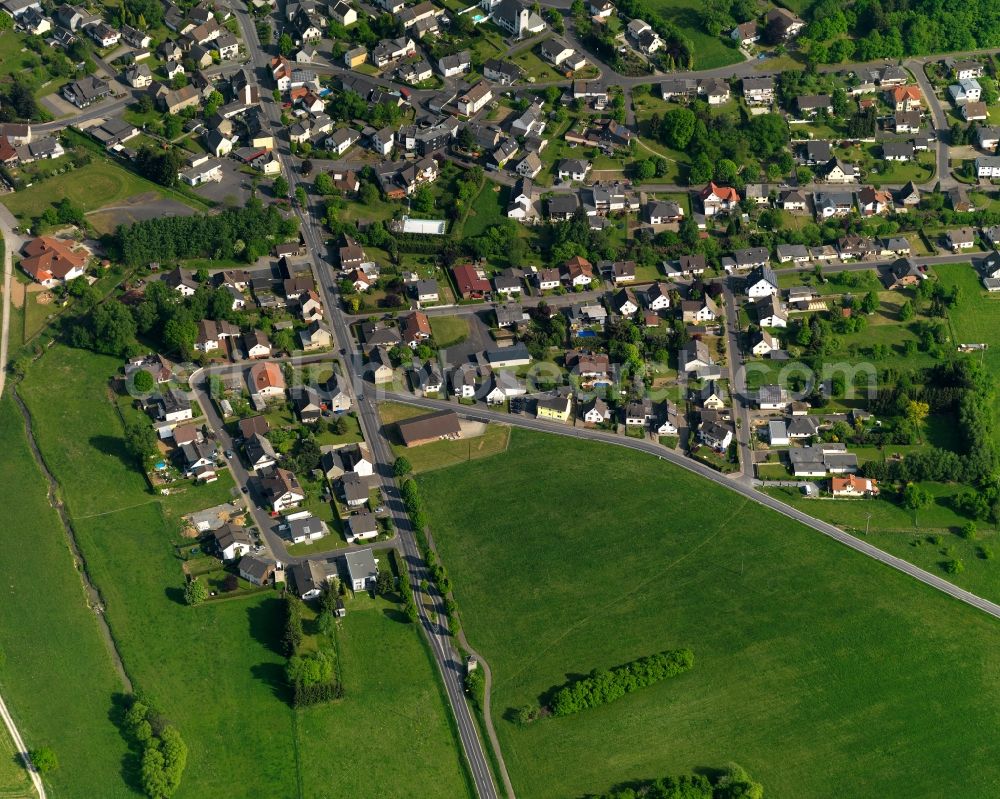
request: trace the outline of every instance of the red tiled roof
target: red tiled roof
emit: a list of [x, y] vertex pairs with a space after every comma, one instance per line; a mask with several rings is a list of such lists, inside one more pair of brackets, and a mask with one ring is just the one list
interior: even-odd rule
[[22, 251], [24, 255], [20, 263], [22, 269], [27, 273], [40, 282], [52, 279], [64, 280], [71, 270], [83, 268], [89, 257], [87, 253], [74, 251], [70, 243], [53, 237], [43, 236], [32, 240], [25, 245]]

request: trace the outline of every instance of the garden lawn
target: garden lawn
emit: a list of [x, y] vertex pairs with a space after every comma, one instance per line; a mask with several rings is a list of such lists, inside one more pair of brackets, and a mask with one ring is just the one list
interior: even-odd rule
[[722, 36], [714, 37], [704, 31], [701, 22], [702, 5], [695, 0], [655, 0], [651, 7], [659, 11], [663, 17], [677, 25], [693, 44], [694, 62], [693, 69], [702, 70], [718, 68], [742, 62], [743, 58], [737, 49], [723, 41]]
[[[0, 690], [28, 746], [51, 746], [62, 767], [45, 778], [49, 790], [59, 797], [87, 799], [98, 796], [112, 798], [138, 796], [126, 787], [120, 775], [127, 747], [109, 718], [113, 695], [123, 689], [86, 597], [56, 512], [48, 505], [45, 482], [30, 453], [22, 419], [11, 396], [9, 383], [0, 406], [0, 501], [4, 510], [4, 522], [0, 527], [4, 556], [0, 561], [0, 583], [3, 587], [3, 599], [0, 603], [0, 644], [7, 661], [0, 669]], [[0, 742], [0, 796], [7, 797], [6, 788], [14, 787], [11, 742], [4, 736]]]
[[505, 210], [510, 190], [487, 180], [473, 202], [463, 229], [463, 237], [473, 237], [484, 233], [489, 227], [500, 224], [506, 219]]
[[[764, 783], [768, 797], [847, 796], [991, 796], [1000, 774], [994, 748], [980, 733], [998, 722], [1000, 677], [991, 657], [1000, 643], [1000, 626], [993, 620], [816, 533], [667, 463], [615, 447], [516, 430], [507, 454], [419, 477], [437, 545], [452, 579], [467, 635], [494, 670], [494, 716], [516, 792], [534, 799], [553, 799], [602, 792], [624, 781], [722, 766], [735, 759]], [[681, 645], [694, 649], [694, 670], [600, 708], [519, 728], [504, 719], [507, 709], [538, 701], [539, 695], [573, 676]], [[582, 513], [566, 506], [582, 496]]]
[[468, 337], [469, 331], [468, 320], [463, 316], [456, 315], [452, 316], [440, 316], [436, 315], [429, 317], [434, 341], [440, 348], [446, 348], [462, 342]]
[[[968, 356], [981, 359], [996, 380], [1000, 380], [1000, 299], [985, 291], [976, 273], [970, 264], [936, 265], [934, 270], [942, 285], [948, 289], [960, 287], [960, 297], [958, 305], [950, 310], [949, 317], [955, 343], [983, 343], [988, 345], [988, 349]], [[1000, 420], [1000, 395], [995, 404], [996, 417]]]
[[470, 796], [458, 742], [451, 729], [438, 673], [416, 626], [404, 622], [397, 604], [362, 594], [347, 600], [347, 616], [337, 624], [338, 656], [346, 696], [333, 706], [303, 709], [298, 713], [297, 736], [300, 762], [307, 764], [300, 786], [301, 796], [313, 799], [340, 799], [344, 797], [410, 797], [417, 799], [458, 799]]
[[85, 211], [91, 211], [138, 194], [149, 192], [162, 193], [156, 185], [109, 162], [96, 159], [90, 164], [47, 179], [29, 188], [4, 196], [2, 203], [23, 222], [27, 222], [40, 215], [46, 208], [64, 198], [68, 198]]

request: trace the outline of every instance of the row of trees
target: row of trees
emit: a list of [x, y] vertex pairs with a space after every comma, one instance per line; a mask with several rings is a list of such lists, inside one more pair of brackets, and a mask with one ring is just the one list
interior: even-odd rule
[[746, 770], [737, 764], [731, 762], [720, 776], [713, 781], [701, 774], [675, 776], [651, 781], [643, 781], [626, 788], [613, 790], [594, 799], [763, 799], [764, 793], [763, 786], [752, 778]]
[[[286, 593], [285, 598], [285, 627], [282, 639], [282, 647], [288, 659], [286, 665], [286, 678], [291, 691], [292, 704], [297, 707], [330, 701], [342, 697], [342, 688], [336, 674], [336, 655], [325, 647], [305, 653], [301, 651], [304, 636], [303, 623], [304, 603], [292, 593]], [[331, 585], [326, 585], [321, 596], [321, 613], [318, 621], [322, 633], [329, 634], [338, 595]]]
[[694, 654], [690, 649], [683, 648], [654, 654], [608, 670], [595, 670], [588, 676], [558, 690], [549, 704], [553, 716], [564, 716], [615, 701], [628, 693], [689, 671], [694, 666]]

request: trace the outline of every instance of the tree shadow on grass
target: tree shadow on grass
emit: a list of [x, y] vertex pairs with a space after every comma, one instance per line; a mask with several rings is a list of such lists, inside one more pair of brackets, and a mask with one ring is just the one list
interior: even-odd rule
[[274, 696], [283, 702], [290, 705], [292, 701], [292, 694], [291, 689], [287, 682], [284, 665], [279, 663], [262, 663], [252, 666], [250, 671], [254, 678], [262, 682], [270, 688]]
[[90, 445], [103, 454], [118, 458], [124, 466], [130, 469], [134, 469], [136, 465], [136, 461], [134, 457], [129, 454], [122, 439], [111, 436], [101, 435], [93, 436], [89, 439]]
[[247, 608], [247, 613], [250, 633], [254, 640], [263, 645], [269, 650], [280, 655], [284, 654], [281, 641], [285, 623], [285, 614], [283, 601], [276, 597], [272, 597]]
[[539, 706], [543, 708], [550, 707], [557, 693], [564, 688], [570, 687], [577, 682], [590, 676], [586, 674], [570, 673], [566, 673], [566, 680], [564, 684], [554, 686], [541, 693], [538, 698]]
[[176, 586], [170, 586], [165, 589], [165, 595], [172, 601], [178, 604], [185, 605], [187, 604], [185, 597], [184, 589]]
[[410, 620], [403, 612], [396, 608], [383, 608], [383, 614], [392, 621], [404, 624], [410, 624]]
[[124, 725], [124, 718], [133, 698], [127, 694], [119, 692], [112, 695], [108, 718], [113, 723], [122, 739], [126, 744], [129, 750], [122, 756], [120, 773], [124, 783], [130, 788], [138, 793], [142, 794], [141, 775], [141, 766], [142, 750], [138, 743], [126, 733]]

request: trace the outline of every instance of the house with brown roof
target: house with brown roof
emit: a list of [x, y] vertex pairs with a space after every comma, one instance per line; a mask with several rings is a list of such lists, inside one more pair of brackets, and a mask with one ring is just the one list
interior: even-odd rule
[[472, 264], [467, 263], [454, 266], [452, 272], [458, 292], [463, 299], [482, 299], [490, 292], [491, 286], [486, 277], [484, 270]]
[[399, 318], [399, 327], [403, 342], [412, 349], [416, 349], [420, 343], [431, 338], [432, 334], [430, 323], [426, 314], [421, 311], [415, 311]]
[[254, 434], [265, 435], [269, 430], [269, 423], [265, 417], [261, 416], [255, 416], [242, 419], [238, 422], [238, 426], [241, 436], [245, 439], [250, 439]]
[[456, 439], [462, 436], [461, 424], [457, 415], [454, 411], [444, 410], [403, 420], [397, 423], [398, 430], [403, 444], [408, 447], [417, 446], [439, 440], [446, 439]]
[[249, 370], [248, 381], [251, 393], [258, 394], [264, 398], [279, 397], [283, 396], [286, 388], [286, 383], [279, 364], [269, 362], [255, 363]]
[[90, 256], [88, 251], [74, 248], [74, 243], [48, 236], [41, 236], [28, 242], [22, 249], [21, 269], [33, 279], [44, 286], [49, 287], [62, 284], [82, 276]]
[[589, 286], [594, 277], [594, 272], [593, 265], [587, 259], [580, 256], [574, 256], [564, 263], [562, 270], [563, 279], [572, 286], [581, 286], [585, 287]]
[[261, 480], [261, 487], [264, 498], [276, 513], [298, 505], [305, 499], [305, 494], [295, 474], [287, 469], [275, 468], [272, 474]]
[[262, 331], [254, 329], [245, 333], [242, 335], [243, 346], [248, 358], [253, 359], [257, 359], [270, 357], [272, 348], [267, 336]]

